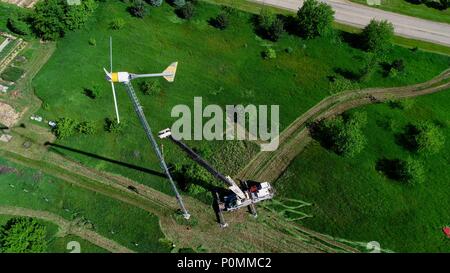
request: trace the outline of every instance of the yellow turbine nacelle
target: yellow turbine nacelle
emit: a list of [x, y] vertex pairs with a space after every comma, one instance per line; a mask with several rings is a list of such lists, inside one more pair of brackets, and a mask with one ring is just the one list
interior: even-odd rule
[[130, 76], [128, 72], [114, 72], [110, 74], [111, 76], [111, 81], [114, 82], [121, 82], [121, 83], [125, 82], [129, 82], [130, 80]]

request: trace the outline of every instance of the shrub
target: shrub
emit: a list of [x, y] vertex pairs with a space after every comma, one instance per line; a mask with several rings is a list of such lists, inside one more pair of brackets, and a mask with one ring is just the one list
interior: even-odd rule
[[8, 18], [7, 23], [7, 25], [8, 29], [9, 29], [16, 34], [21, 35], [26, 35], [30, 34], [30, 30], [28, 25], [25, 21], [26, 18], [17, 14], [18, 13], [14, 13]]
[[330, 119], [322, 120], [314, 124], [310, 127], [311, 133], [314, 138], [320, 142], [322, 146], [333, 151], [338, 154], [347, 157], [352, 157], [361, 152], [367, 142], [366, 138], [362, 132], [362, 128], [367, 122], [367, 116], [363, 113], [359, 113], [351, 116], [340, 116]]
[[119, 30], [123, 28], [125, 24], [125, 23], [124, 19], [120, 18], [117, 18], [113, 19], [110, 23], [110, 25], [111, 29], [115, 30]]
[[148, 0], [148, 2], [151, 6], [158, 7], [162, 5], [163, 1], [164, 0]]
[[131, 7], [129, 8], [129, 12], [134, 16], [139, 18], [143, 18], [147, 15], [148, 11], [147, 7], [145, 5], [144, 1], [140, 0], [133, 0]]
[[397, 59], [393, 61], [390, 66], [395, 69], [400, 72], [403, 72], [405, 68], [405, 65], [403, 59]]
[[425, 180], [425, 172], [423, 166], [420, 161], [415, 160], [409, 157], [405, 160], [401, 160], [399, 166], [398, 165], [399, 171], [398, 169], [400, 180], [409, 184], [414, 185], [423, 183]]
[[195, 11], [195, 7], [191, 2], [187, 2], [186, 4], [176, 10], [177, 13], [179, 17], [180, 17], [187, 20], [191, 19], [194, 15]]
[[334, 12], [330, 6], [324, 3], [320, 2], [320, 3], [316, 0], [306, 0], [301, 8], [297, 11], [298, 23], [299, 27], [302, 35], [306, 38], [310, 39], [318, 36], [322, 36], [328, 33], [332, 30], [332, 25], [334, 17]]
[[223, 12], [221, 12], [217, 17], [212, 20], [212, 25], [217, 28], [222, 30], [226, 29], [229, 25], [230, 21], [229, 16], [227, 13]]
[[160, 93], [161, 93], [161, 88], [160, 84], [158, 80], [149, 80], [142, 82], [142, 84], [140, 85], [140, 89], [143, 93], [145, 95], [156, 95]]
[[80, 122], [76, 127], [76, 131], [79, 133], [89, 135], [93, 135], [95, 132], [95, 125], [93, 122], [89, 121], [83, 121], [85, 122]]
[[360, 88], [359, 84], [348, 79], [342, 77], [338, 77], [336, 78], [330, 82], [330, 91], [332, 94], [337, 93], [344, 91], [351, 90], [355, 90], [360, 89]]
[[41, 1], [38, 1], [34, 8], [33, 12], [30, 19], [33, 31], [40, 37], [45, 40], [53, 40], [64, 35], [67, 30], [71, 30], [78, 29], [84, 25], [97, 6], [97, 2], [94, 0], [83, 0], [80, 5], [69, 5], [67, 1], [53, 0], [45, 0]]
[[276, 52], [273, 48], [266, 48], [266, 50], [264, 50], [262, 54], [264, 59], [275, 59], [277, 57]]
[[93, 87], [89, 88], [84, 88], [84, 94], [90, 98], [92, 99], [96, 99], [100, 94], [100, 90], [99, 86], [95, 85]]
[[363, 47], [368, 51], [377, 53], [381, 53], [386, 50], [391, 46], [391, 42], [394, 36], [394, 30], [393, 25], [389, 22], [385, 20], [381, 21], [377, 21], [374, 19], [372, 19], [369, 24], [365, 27], [361, 33], [361, 39]]
[[260, 10], [260, 14], [259, 14], [257, 19], [258, 27], [265, 30], [269, 28], [272, 24], [275, 18], [275, 15], [265, 8], [263, 8]]
[[117, 123], [116, 119], [108, 118], [106, 118], [105, 121], [105, 127], [104, 127], [107, 132], [115, 134], [118, 134], [123, 132], [125, 126], [125, 122], [123, 120], [119, 123]]
[[75, 133], [77, 125], [76, 121], [70, 118], [66, 118], [64, 117], [56, 120], [56, 126], [52, 129], [55, 136], [59, 139], [63, 139], [71, 136]]
[[96, 46], [96, 39], [94, 38], [90, 38], [88, 42], [90, 44], [88, 45], [95, 46]]
[[441, 151], [444, 145], [445, 141], [445, 137], [441, 130], [437, 126], [432, 123], [428, 121], [425, 121], [414, 124], [410, 124], [406, 127], [404, 132], [399, 136], [399, 140], [402, 145], [406, 148], [412, 151], [428, 155], [435, 154]]

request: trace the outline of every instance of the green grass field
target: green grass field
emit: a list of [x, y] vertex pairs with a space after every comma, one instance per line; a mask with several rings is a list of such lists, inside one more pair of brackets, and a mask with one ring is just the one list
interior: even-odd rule
[[[69, 235], [62, 237], [57, 236], [58, 228], [55, 224], [37, 219], [37, 222], [45, 226], [47, 231], [47, 253], [68, 253], [72, 250], [67, 250], [67, 244], [72, 241], [76, 241], [76, 242], [80, 243], [80, 247], [81, 253], [106, 253], [109, 252], [91, 243], [76, 236]], [[12, 218], [13, 216], [4, 215], [0, 215], [0, 225], [5, 224], [8, 220]]]
[[[414, 4], [409, 2], [405, 0], [381, 0], [381, 5], [377, 6], [372, 6], [383, 10], [390, 11], [407, 15], [421, 18], [434, 21], [446, 23], [450, 23], [450, 9], [443, 10], [423, 4]], [[361, 4], [367, 5], [367, 0], [350, 0], [353, 2]], [[438, 5], [439, 1], [429, 1]]]
[[[141, 252], [169, 252], [169, 247], [158, 240], [165, 237], [160, 229], [158, 218], [141, 209], [132, 206], [74, 186], [56, 178], [47, 175], [37, 170], [23, 167], [0, 158], [0, 165], [4, 171], [0, 174], [0, 205], [15, 206], [47, 211], [57, 214], [68, 220], [83, 219], [82, 221], [92, 223], [95, 231], [108, 238], [112, 239], [129, 248]], [[55, 238], [54, 246], [59, 248], [72, 237]], [[86, 247], [90, 250], [96, 250], [86, 242]]]
[[[300, 199], [315, 204], [308, 212], [315, 216], [300, 222], [317, 231], [355, 241], [377, 241], [381, 243], [380, 247], [403, 252], [450, 252], [450, 242], [441, 231], [442, 227], [450, 224], [448, 209], [450, 205], [449, 195], [450, 157], [450, 114], [448, 107], [450, 100], [450, 90], [447, 91], [414, 99], [414, 105], [408, 110], [393, 109], [387, 104], [382, 104], [367, 106], [357, 110], [367, 112], [369, 121], [365, 129], [365, 134], [368, 139], [368, 144], [361, 154], [351, 159], [346, 159], [326, 150], [315, 142], [296, 158], [290, 167], [274, 185], [281, 196]], [[402, 132], [409, 122], [428, 120], [440, 125], [446, 137], [445, 147], [440, 153], [432, 156], [422, 156], [413, 154], [397, 144], [396, 135]], [[384, 157], [391, 159], [404, 159], [409, 156], [414, 156], [424, 163], [426, 171], [426, 180], [424, 184], [416, 186], [408, 186], [389, 179], [375, 170], [376, 161]]]
[[[100, 4], [95, 16], [84, 29], [68, 34], [58, 42], [56, 52], [33, 81], [36, 93], [48, 107], [38, 112], [46, 118], [70, 117], [80, 120], [95, 121], [98, 131], [94, 136], [76, 136], [57, 142], [62, 145], [79, 150], [75, 152], [62, 149], [58, 151], [96, 168], [122, 174], [167, 193], [172, 193], [166, 179], [156, 175], [150, 176], [159, 170], [158, 163], [147, 142], [122, 86], [117, 85], [119, 107], [122, 118], [127, 122], [126, 133], [116, 136], [102, 131], [104, 117], [114, 117], [113, 103], [110, 86], [104, 79], [103, 67], [109, 68], [108, 53], [108, 37], [113, 36], [114, 69], [140, 73], [161, 71], [173, 61], [179, 61], [178, 77], [172, 85], [160, 80], [163, 92], [156, 96], [146, 96], [139, 94], [145, 112], [155, 132], [171, 126], [175, 119], [170, 117], [172, 107], [179, 104], [193, 105], [193, 96], [202, 96], [204, 105], [212, 103], [223, 106], [229, 104], [280, 104], [280, 127], [285, 127], [298, 116], [330, 93], [328, 76], [335, 75], [337, 70], [353, 73], [362, 67], [365, 53], [343, 42], [320, 39], [305, 41], [295, 36], [285, 35], [278, 43], [271, 43], [256, 36], [250, 22], [253, 15], [242, 12], [233, 15], [230, 27], [222, 32], [208, 25], [208, 20], [220, 12], [220, 6], [200, 2], [197, 7], [197, 15], [190, 21], [181, 20], [175, 15], [172, 7], [165, 3], [160, 8], [151, 8], [149, 16], [144, 19], [133, 18], [126, 11], [127, 5], [117, 1], [109, 1]], [[387, 57], [387, 61], [402, 57], [407, 64], [405, 73], [395, 78], [385, 78], [379, 67], [371, 79], [360, 86], [394, 86], [422, 82], [436, 75], [449, 65], [449, 58], [420, 51], [414, 52], [408, 49], [395, 46]], [[211, 146], [218, 156], [237, 160], [229, 174], [234, 174], [248, 162], [248, 154], [254, 152], [252, 148], [221, 148], [225, 145], [236, 145], [229, 142], [218, 141], [209, 143], [189, 142], [194, 146]], [[165, 155], [169, 162], [174, 162], [186, 157], [169, 143], [164, 144]], [[84, 95], [83, 88], [99, 85], [102, 93], [99, 98], [94, 100]], [[261, 59], [261, 53], [268, 45], [277, 50], [278, 58], [270, 61]], [[113, 31], [108, 27], [112, 17], [124, 19], [126, 23], [124, 29]], [[93, 37], [96, 41], [97, 46], [91, 46], [88, 42]], [[227, 161], [218, 165], [218, 169], [226, 169]], [[126, 164], [147, 168], [144, 172]], [[294, 49], [292, 53], [284, 52], [287, 47]], [[140, 84], [136, 80], [135, 88]], [[231, 154], [223, 153], [231, 150]]]
[[24, 9], [12, 4], [1, 2], [0, 5], [0, 31], [5, 32], [10, 32], [9, 28], [8, 30], [7, 24], [8, 16], [1, 16], [3, 15], [7, 15], [11, 14], [15, 12], [18, 12]]

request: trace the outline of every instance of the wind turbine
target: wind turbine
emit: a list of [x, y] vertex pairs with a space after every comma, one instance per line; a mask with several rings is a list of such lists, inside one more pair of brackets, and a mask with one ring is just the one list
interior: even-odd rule
[[137, 78], [156, 77], [163, 77], [169, 82], [174, 82], [177, 66], [177, 61], [168, 66], [162, 73], [144, 74], [136, 74], [125, 72], [113, 72], [112, 65], [112, 39], [110, 36], [110, 72], [103, 68], [106, 74], [106, 78], [111, 84], [113, 95], [116, 114], [117, 122], [120, 123], [116, 94], [114, 86], [114, 82], [122, 83], [125, 85], [128, 95], [133, 105], [134, 109], [145, 132], [147, 137], [151, 144], [160, 162], [161, 167], [170, 181], [174, 193], [183, 213], [184, 219], [189, 219], [190, 215], [186, 209], [166, 164], [155, 139], [153, 136], [151, 129], [144, 115], [143, 108], [140, 104], [132, 85], [130, 81]]

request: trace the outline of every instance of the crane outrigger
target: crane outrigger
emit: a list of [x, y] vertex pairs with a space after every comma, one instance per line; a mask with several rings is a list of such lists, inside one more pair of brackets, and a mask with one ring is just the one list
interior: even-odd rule
[[224, 175], [218, 171], [192, 149], [180, 140], [173, 137], [171, 130], [169, 128], [162, 130], [158, 134], [158, 136], [161, 140], [167, 138], [179, 147], [193, 160], [201, 166], [216, 178], [226, 184], [232, 193], [222, 197], [221, 199], [216, 192], [216, 198], [218, 209], [220, 223], [222, 227], [226, 227], [227, 225], [223, 219], [222, 211], [233, 211], [244, 207], [248, 207], [253, 216], [257, 217], [256, 209], [254, 204], [265, 200], [272, 199], [274, 195], [274, 191], [269, 182], [259, 182], [250, 180], [242, 181], [240, 186], [229, 176]]

